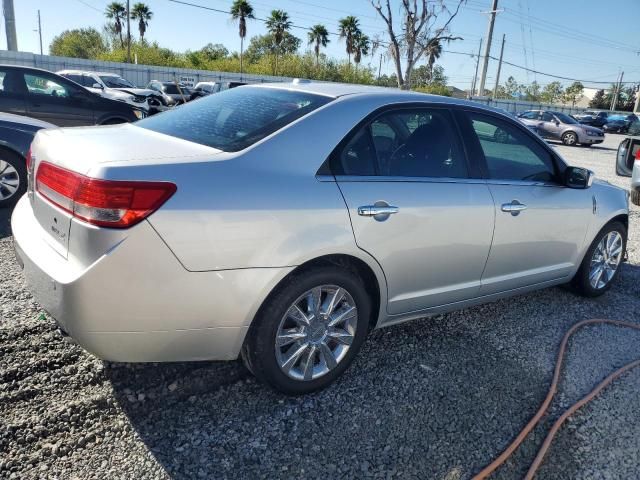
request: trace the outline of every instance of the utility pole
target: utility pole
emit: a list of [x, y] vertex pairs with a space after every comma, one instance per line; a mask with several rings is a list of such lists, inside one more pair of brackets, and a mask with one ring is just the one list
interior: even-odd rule
[[614, 94], [612, 100], [611, 109], [609, 110], [614, 111], [615, 111], [617, 104], [617, 100], [619, 95], [621, 91], [622, 82], [624, 74], [623, 70], [620, 75], [619, 80], [616, 85], [616, 87], [614, 90]]
[[640, 82], [637, 86], [636, 84], [635, 92], [636, 98], [634, 107], [633, 112], [636, 113], [640, 112]]
[[474, 94], [477, 81], [478, 70], [480, 57], [481, 48], [482, 48], [483, 39], [481, 38], [480, 40], [477, 58], [476, 63], [475, 71], [470, 92], [470, 96], [471, 98]]
[[40, 54], [43, 55], [42, 35], [41, 19], [40, 10], [38, 10], [38, 30], [39, 36], [40, 50]]
[[383, 55], [381, 52], [379, 62], [379, 67], [377, 79], [379, 81], [381, 77], [381, 69], [383, 57]]
[[491, 15], [490, 16], [488, 27], [487, 36], [487, 41], [485, 45], [485, 49], [483, 63], [479, 88], [479, 96], [482, 96], [484, 93], [486, 79], [491, 45], [496, 13], [497, 14], [498, 0], [493, 0], [491, 12], [487, 12]]
[[503, 34], [499, 61], [493, 93], [493, 99], [495, 100], [497, 96], [497, 89], [498, 89], [501, 70], [505, 41], [505, 34]]
[[127, 62], [131, 64], [131, 48], [130, 50], [131, 44], [130, 23], [130, 0], [127, 0], [126, 8], [127, 22]]
[[7, 50], [12, 51], [18, 51], [14, 7], [13, 0], [3, 0], [3, 12], [5, 19], [5, 26], [7, 41]]

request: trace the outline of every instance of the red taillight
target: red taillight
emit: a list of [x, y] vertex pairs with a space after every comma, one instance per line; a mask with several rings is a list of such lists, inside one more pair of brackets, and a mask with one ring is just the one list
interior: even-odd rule
[[635, 161], [640, 163], [640, 147], [636, 152], [635, 157]]
[[128, 181], [94, 179], [42, 161], [38, 167], [36, 178], [36, 190], [48, 200], [82, 220], [95, 225], [108, 227], [125, 228], [136, 224], [155, 211], [174, 194], [177, 188], [175, 184], [166, 182]]

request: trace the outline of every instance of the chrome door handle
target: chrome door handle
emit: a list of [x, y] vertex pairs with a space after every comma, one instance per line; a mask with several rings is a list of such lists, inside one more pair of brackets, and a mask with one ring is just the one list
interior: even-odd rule
[[516, 200], [514, 200], [510, 203], [508, 203], [502, 204], [501, 209], [504, 213], [505, 212], [511, 213], [512, 216], [516, 216], [522, 211], [527, 209], [527, 206], [523, 204]]
[[388, 215], [398, 213], [399, 208], [395, 206], [384, 206], [368, 205], [358, 207], [358, 215], [363, 216], [377, 216]]

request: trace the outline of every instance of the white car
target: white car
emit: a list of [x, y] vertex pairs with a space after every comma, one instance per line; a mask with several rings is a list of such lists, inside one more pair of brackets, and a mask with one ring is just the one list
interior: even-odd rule
[[128, 103], [135, 107], [149, 112], [150, 107], [155, 103], [162, 103], [160, 99], [155, 99], [156, 94], [152, 90], [146, 89], [140, 89], [136, 87], [130, 82], [116, 74], [112, 73], [108, 73], [76, 70], [63, 70], [56, 73], [81, 85], [91, 92], [96, 93], [104, 97]]

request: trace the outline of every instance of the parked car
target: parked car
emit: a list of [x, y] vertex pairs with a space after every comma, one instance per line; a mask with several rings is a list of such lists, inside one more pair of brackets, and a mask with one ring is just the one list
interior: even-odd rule
[[297, 395], [327, 386], [349, 366], [370, 329], [416, 319], [554, 285], [571, 283], [578, 292], [594, 298], [611, 288], [624, 257], [629, 212], [625, 190], [595, 180], [591, 171], [567, 165], [554, 149], [518, 121], [495, 110], [463, 100], [359, 85], [302, 82], [232, 88], [133, 124], [109, 128], [63, 129], [39, 131], [32, 146], [33, 190], [18, 203], [11, 218], [16, 251], [38, 303], [85, 349], [109, 361], [175, 361], [242, 358], [257, 378], [284, 392]]
[[152, 80], [147, 86], [147, 88], [160, 92], [164, 95], [167, 100], [168, 105], [171, 106], [182, 104], [191, 100], [192, 91], [184, 84], [173, 82], [164, 82], [156, 80]]
[[[144, 94], [121, 90], [120, 88], [114, 88], [107, 85], [117, 85], [120, 87], [131, 84], [115, 74], [104, 74], [95, 72], [74, 70], [61, 70], [56, 73], [83, 86], [88, 90], [99, 95], [115, 100], [126, 102], [135, 107], [142, 109], [148, 113], [150, 108], [149, 99], [149, 93]], [[157, 95], [157, 93], [151, 90], [143, 90], [142, 91]], [[134, 86], [133, 90], [137, 90]]]
[[560, 112], [540, 110], [529, 110], [518, 115], [519, 120], [528, 125], [537, 127], [537, 133], [545, 138], [559, 140], [564, 144], [570, 146], [574, 146], [578, 144], [585, 146], [602, 143], [604, 140], [604, 132], [597, 128], [580, 124], [573, 118], [565, 114]]
[[630, 198], [633, 204], [640, 206], [640, 122], [636, 121], [629, 126], [629, 134], [621, 142], [618, 148], [616, 160], [616, 173], [618, 176], [631, 177]]
[[133, 107], [123, 102], [111, 100], [92, 93], [76, 83], [49, 71], [29, 67], [0, 65], [0, 111], [27, 116], [52, 123], [59, 126], [103, 125], [134, 121], [145, 116], [144, 110]]
[[573, 117], [580, 123], [596, 127], [601, 127], [607, 123], [607, 119], [610, 113], [611, 112], [606, 111], [602, 111], [586, 110], [581, 114], [574, 114]]
[[191, 99], [203, 97], [215, 93], [229, 89], [234, 88], [241, 86], [246, 85], [246, 82], [232, 81], [230, 82], [200, 82], [196, 84], [192, 91]]
[[607, 123], [602, 127], [605, 132], [610, 133], [627, 133], [631, 124], [638, 121], [638, 117], [633, 114], [628, 114], [624, 115], [609, 115], [607, 118]]
[[27, 189], [27, 169], [26, 165], [29, 147], [38, 130], [55, 127], [55, 125], [39, 120], [12, 114], [0, 112], [0, 208], [12, 207]]

